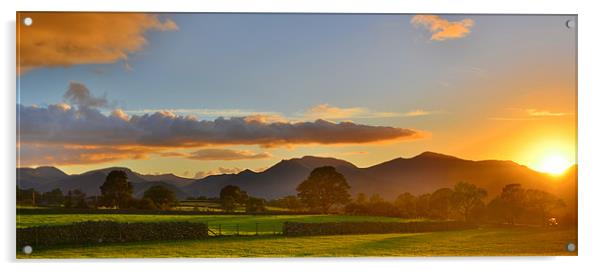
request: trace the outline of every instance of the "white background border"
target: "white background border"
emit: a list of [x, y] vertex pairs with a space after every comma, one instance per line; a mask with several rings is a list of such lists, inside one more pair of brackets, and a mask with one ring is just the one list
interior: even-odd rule
[[[134, 268], [148, 270], [220, 270], [224, 269], [251, 270], [372, 270], [393, 269], [426, 270], [505, 270], [587, 270], [600, 267], [601, 243], [601, 217], [602, 198], [600, 166], [602, 114], [601, 84], [602, 70], [598, 67], [602, 61], [600, 52], [602, 47], [600, 35], [602, 10], [595, 3], [599, 1], [513, 0], [498, 1], [486, 0], [407, 0], [403, 1], [385, 0], [266, 0], [225, 0], [207, 1], [179, 0], [157, 1], [113, 0], [79, 1], [75, 0], [22, 0], [16, 3], [1, 0], [2, 31], [0, 76], [5, 87], [1, 92], [2, 110], [1, 118], [2, 128], [0, 133], [2, 185], [2, 211], [0, 255], [2, 259], [2, 270], [98, 270]], [[263, 259], [185, 259], [83, 260], [15, 261], [14, 237], [15, 225], [15, 103], [16, 99], [15, 78], [15, 11], [71, 11], [152, 11], [207, 12], [332, 12], [355, 13], [493, 13], [578, 14], [579, 44], [579, 129], [578, 133], [579, 153], [579, 257], [470, 257], [408, 258], [309, 258]]]

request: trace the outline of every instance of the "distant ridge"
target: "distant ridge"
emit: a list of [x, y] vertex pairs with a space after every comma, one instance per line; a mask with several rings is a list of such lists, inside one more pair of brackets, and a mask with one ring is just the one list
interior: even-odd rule
[[113, 167], [89, 171], [78, 175], [68, 175], [53, 167], [45, 167], [36, 169], [24, 168], [17, 169], [19, 186], [25, 188], [32, 187], [40, 191], [46, 191], [60, 187], [64, 192], [70, 189], [79, 189], [90, 195], [96, 195], [107, 174], [112, 170], [119, 169], [126, 171], [129, 179], [134, 185], [134, 193], [138, 195], [153, 184], [161, 185], [173, 190], [180, 199], [190, 196], [201, 196], [216, 197], [225, 185], [236, 185], [254, 196], [269, 199], [296, 194], [296, 186], [303, 181], [314, 168], [322, 166], [333, 166], [346, 177], [353, 194], [361, 192], [368, 195], [377, 193], [388, 199], [393, 199], [398, 195], [405, 192], [416, 194], [430, 193], [439, 188], [450, 187], [461, 181], [473, 183], [486, 189], [491, 197], [498, 194], [504, 185], [512, 183], [521, 183], [524, 187], [546, 190], [572, 200], [576, 194], [576, 166], [570, 169], [562, 176], [558, 177], [538, 172], [512, 161], [492, 160], [471, 161], [440, 153], [427, 151], [410, 158], [398, 158], [365, 168], [360, 168], [347, 161], [334, 158], [308, 156], [283, 160], [261, 172], [255, 172], [248, 169], [235, 174], [224, 174], [208, 176], [198, 180], [179, 177], [173, 174], [147, 175], [137, 173], [122, 167]]
[[428, 151], [426, 151], [422, 153], [411, 158], [409, 159], [441, 159], [460, 160], [464, 160], [453, 156], [448, 155], [434, 152]]

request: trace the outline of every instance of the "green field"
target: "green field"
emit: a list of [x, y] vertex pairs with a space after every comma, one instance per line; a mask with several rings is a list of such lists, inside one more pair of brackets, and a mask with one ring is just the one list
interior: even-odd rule
[[28, 227], [43, 225], [62, 225], [75, 222], [92, 221], [99, 221], [104, 220], [120, 222], [158, 222], [177, 221], [200, 222], [207, 223], [212, 231], [217, 232], [220, 226], [224, 234], [236, 232], [236, 225], [238, 224], [240, 234], [255, 234], [257, 229], [260, 233], [266, 233], [281, 232], [282, 228], [282, 224], [286, 221], [293, 222], [329, 222], [362, 221], [399, 222], [416, 221], [406, 219], [390, 217], [357, 216], [339, 215], [159, 215], [147, 214], [143, 215], [137, 214], [19, 214], [17, 217], [17, 228]]
[[[388, 217], [334, 215], [190, 215], [152, 214], [18, 214], [17, 219], [17, 227], [27, 227], [43, 225], [59, 225], [92, 220], [109, 220], [119, 222], [150, 222], [183, 221], [207, 223], [215, 233], [220, 225], [224, 234], [235, 234], [234, 225], [238, 224], [241, 236], [213, 237], [205, 240], [163, 241], [111, 244], [102, 244], [91, 246], [58, 246], [39, 249], [35, 248], [33, 255], [25, 255], [18, 251], [17, 258], [64, 258], [161, 257], [286, 257], [309, 256], [442, 256], [469, 255], [577, 255], [564, 250], [568, 242], [576, 242], [576, 229], [571, 229], [528, 227], [500, 228], [488, 227], [472, 230], [425, 233], [382, 234], [292, 237], [271, 234], [275, 232], [280, 233], [285, 221], [300, 222], [374, 221], [387, 222], [404, 222], [408, 219]], [[254, 236], [257, 231], [264, 235]]]
[[200, 240], [130, 243], [124, 244], [109, 244], [94, 246], [58, 247], [35, 250], [30, 256], [18, 252], [17, 258], [127, 258], [150, 257], [154, 258], [171, 257], [295, 257], [310, 256], [329, 257], [334, 256], [345, 257], [368, 256], [448, 256], [505, 255], [509, 256], [520, 255], [576, 255], [565, 250], [566, 242], [575, 242], [576, 230], [569, 229], [516, 228], [512, 229], [489, 228], [474, 230], [411, 234], [380, 234], [333, 236], [293, 237], [274, 236], [242, 237], [225, 237]]

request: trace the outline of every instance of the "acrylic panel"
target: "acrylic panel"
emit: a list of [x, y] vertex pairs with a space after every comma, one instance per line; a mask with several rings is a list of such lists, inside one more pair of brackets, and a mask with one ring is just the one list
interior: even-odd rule
[[16, 242], [17, 258], [302, 257], [489, 256], [526, 256], [577, 255], [577, 15], [220, 13], [17, 12], [17, 119]]

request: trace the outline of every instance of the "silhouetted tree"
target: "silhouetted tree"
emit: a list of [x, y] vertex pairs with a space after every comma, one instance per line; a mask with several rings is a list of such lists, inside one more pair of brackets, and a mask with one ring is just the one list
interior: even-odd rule
[[441, 188], [432, 193], [429, 199], [429, 206], [430, 216], [434, 218], [443, 219], [447, 219], [450, 217], [451, 207], [451, 200], [453, 192], [450, 188]]
[[222, 209], [227, 212], [231, 212], [235, 210], [237, 205], [236, 202], [236, 200], [231, 196], [224, 196], [220, 198], [220, 204]]
[[408, 218], [415, 217], [416, 215], [416, 202], [417, 200], [415, 196], [407, 192], [404, 193], [399, 195], [394, 202], [394, 205], [398, 210], [401, 217]]
[[47, 205], [55, 206], [59, 206], [63, 203], [64, 199], [64, 196], [62, 192], [59, 188], [56, 188], [51, 191], [42, 193], [40, 197], [40, 201]]
[[86, 194], [81, 191], [82, 190], [76, 189], [74, 190], [70, 190], [68, 191], [66, 197], [65, 195], [64, 206], [66, 208], [72, 208], [85, 209], [89, 208], [89, 207], [86, 202]]
[[482, 200], [487, 194], [486, 190], [479, 188], [473, 184], [468, 183], [464, 182], [460, 182], [455, 185], [453, 190], [452, 199], [452, 205], [464, 219], [466, 221], [470, 220], [473, 209], [479, 206], [483, 206]]
[[377, 193], [373, 194], [372, 194], [368, 201], [368, 204], [372, 205], [380, 203], [385, 202], [384, 198], [383, 198]]
[[319, 210], [323, 213], [327, 213], [334, 204], [345, 204], [350, 201], [349, 186], [344, 176], [338, 172], [333, 166], [317, 167], [311, 172], [309, 177], [300, 184], [297, 188], [298, 196], [301, 201], [310, 208], [314, 210]]
[[399, 212], [397, 208], [391, 203], [387, 201], [383, 200], [378, 202], [370, 203], [368, 206], [368, 213], [366, 214], [381, 216], [399, 216]]
[[509, 184], [503, 187], [502, 192], [500, 196], [501, 203], [502, 205], [500, 209], [504, 216], [506, 221], [511, 224], [514, 225], [517, 217], [524, 211], [525, 207], [525, 192], [520, 184]]
[[113, 207], [122, 208], [126, 207], [132, 198], [133, 186], [128, 182], [128, 178], [126, 172], [121, 170], [112, 170], [107, 176], [105, 181], [101, 187], [101, 200], [103, 205], [109, 207]]
[[39, 199], [41, 195], [36, 190], [32, 188], [26, 189], [21, 189], [17, 186], [17, 201], [19, 204], [23, 204], [28, 205], [37, 206], [37, 199]]
[[67, 193], [67, 194], [64, 199], [64, 203], [63, 204], [65, 208], [73, 208], [74, 206], [74, 204], [72, 192], [70, 189]]
[[153, 201], [149, 198], [142, 198], [142, 199], [135, 201], [137, 210], [138, 209], [145, 210], [153, 210], [157, 209], [157, 207]]
[[298, 197], [293, 195], [289, 195], [279, 199], [273, 200], [270, 204], [277, 207], [284, 208], [291, 210], [299, 210], [303, 208], [303, 206]]
[[174, 192], [167, 188], [160, 185], [156, 185], [149, 188], [144, 192], [143, 199], [150, 199], [156, 207], [166, 210], [166, 209], [170, 209], [172, 205], [176, 202], [176, 196]]
[[363, 193], [358, 193], [355, 200], [355, 203], [362, 205], [367, 203], [367, 196]]
[[493, 199], [487, 204], [487, 215], [488, 219], [493, 221], [500, 222], [506, 222], [507, 220], [507, 213], [508, 213], [506, 204], [503, 201], [500, 197], [501, 196], [498, 196]]
[[344, 212], [348, 214], [358, 215], [369, 214], [370, 212], [370, 210], [366, 203], [360, 204], [355, 202], [351, 202], [345, 206]]
[[374, 194], [367, 200], [365, 200], [365, 196], [360, 196], [359, 204], [357, 200], [346, 205], [344, 211], [349, 214], [364, 215], [390, 216], [401, 216], [398, 208], [391, 203], [382, 198], [379, 194]]
[[256, 213], [259, 212], [265, 212], [266, 210], [265, 204], [265, 200], [259, 198], [249, 197], [245, 205], [245, 208], [246, 212]]
[[527, 208], [533, 212], [538, 217], [542, 224], [546, 224], [548, 218], [550, 218], [551, 212], [556, 209], [565, 207], [565, 202], [553, 195], [547, 192], [535, 189], [530, 189], [525, 192], [525, 201]]
[[429, 200], [431, 195], [427, 193], [428, 194], [423, 194], [417, 197], [416, 200], [416, 214], [414, 214], [418, 217], [429, 217], [430, 213], [430, 211]]
[[234, 211], [237, 205], [242, 205], [246, 203], [248, 196], [246, 192], [241, 190], [238, 186], [228, 185], [221, 189], [220, 194], [220, 203], [222, 207], [225, 211]]

